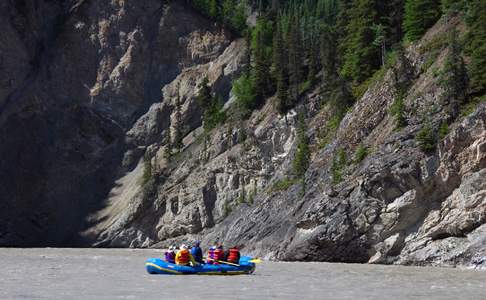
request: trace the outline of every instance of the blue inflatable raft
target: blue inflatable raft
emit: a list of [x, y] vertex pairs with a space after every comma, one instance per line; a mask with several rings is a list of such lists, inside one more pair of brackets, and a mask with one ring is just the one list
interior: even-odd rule
[[216, 265], [208, 264], [202, 264], [198, 266], [182, 266], [170, 263], [167, 262], [159, 258], [150, 258], [145, 262], [146, 269], [149, 274], [180, 275], [196, 274], [203, 275], [234, 275], [251, 274], [255, 269], [255, 264], [250, 261], [252, 257], [241, 257], [238, 265], [220, 264]]

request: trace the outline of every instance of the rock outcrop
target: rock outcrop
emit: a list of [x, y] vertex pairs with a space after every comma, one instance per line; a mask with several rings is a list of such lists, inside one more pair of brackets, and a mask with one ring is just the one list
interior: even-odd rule
[[[230, 34], [180, 1], [79, 1], [3, 1], [0, 8], [2, 30], [0, 48], [1, 81], [0, 94], [0, 153], [2, 157], [0, 164], [0, 245], [72, 245], [79, 231], [84, 227], [87, 214], [102, 208], [117, 180], [130, 168], [130, 152], [136, 161], [143, 153], [137, 147], [144, 143], [132, 141], [127, 133], [152, 104], [164, 100], [161, 88], [175, 79], [185, 70], [207, 67], [227, 49], [231, 42]], [[150, 130], [160, 132], [169, 126], [168, 114], [173, 110], [167, 107], [158, 112]], [[219, 80], [222, 93], [229, 90], [226, 72], [234, 72], [229, 63], [224, 70], [214, 70], [213, 82]], [[190, 116], [195, 127], [201, 119]]]

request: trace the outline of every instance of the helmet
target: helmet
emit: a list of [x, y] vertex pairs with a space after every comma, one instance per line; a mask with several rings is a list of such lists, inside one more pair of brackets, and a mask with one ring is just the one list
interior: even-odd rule
[[177, 248], [173, 245], [169, 247], [169, 251], [173, 251]]
[[195, 243], [195, 246], [200, 246], [200, 242], [201, 243], [198, 239]]
[[182, 244], [180, 248], [181, 249], [187, 250], [188, 248], [186, 244]]

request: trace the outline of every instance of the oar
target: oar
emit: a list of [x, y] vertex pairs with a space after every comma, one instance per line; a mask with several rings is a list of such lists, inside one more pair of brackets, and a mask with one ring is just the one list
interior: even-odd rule
[[259, 258], [252, 258], [254, 259], [249, 260], [249, 262], [256, 263], [261, 263], [261, 259]]
[[236, 264], [224, 261], [212, 259], [213, 258], [206, 258], [204, 259], [214, 261], [216, 262], [230, 265], [240, 267], [240, 265], [238, 264]]

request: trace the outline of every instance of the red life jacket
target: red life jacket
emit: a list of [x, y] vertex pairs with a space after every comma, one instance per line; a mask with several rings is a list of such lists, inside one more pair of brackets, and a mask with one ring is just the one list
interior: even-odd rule
[[190, 260], [189, 255], [189, 251], [186, 249], [182, 249], [184, 250], [180, 250], [179, 259], [178, 261], [180, 265], [185, 265], [189, 264]]
[[235, 248], [231, 248], [229, 251], [228, 257], [227, 260], [229, 262], [238, 264], [239, 262], [240, 257], [240, 253], [238, 249]]
[[224, 260], [224, 253], [223, 249], [215, 249], [214, 252], [214, 259], [217, 260]]

